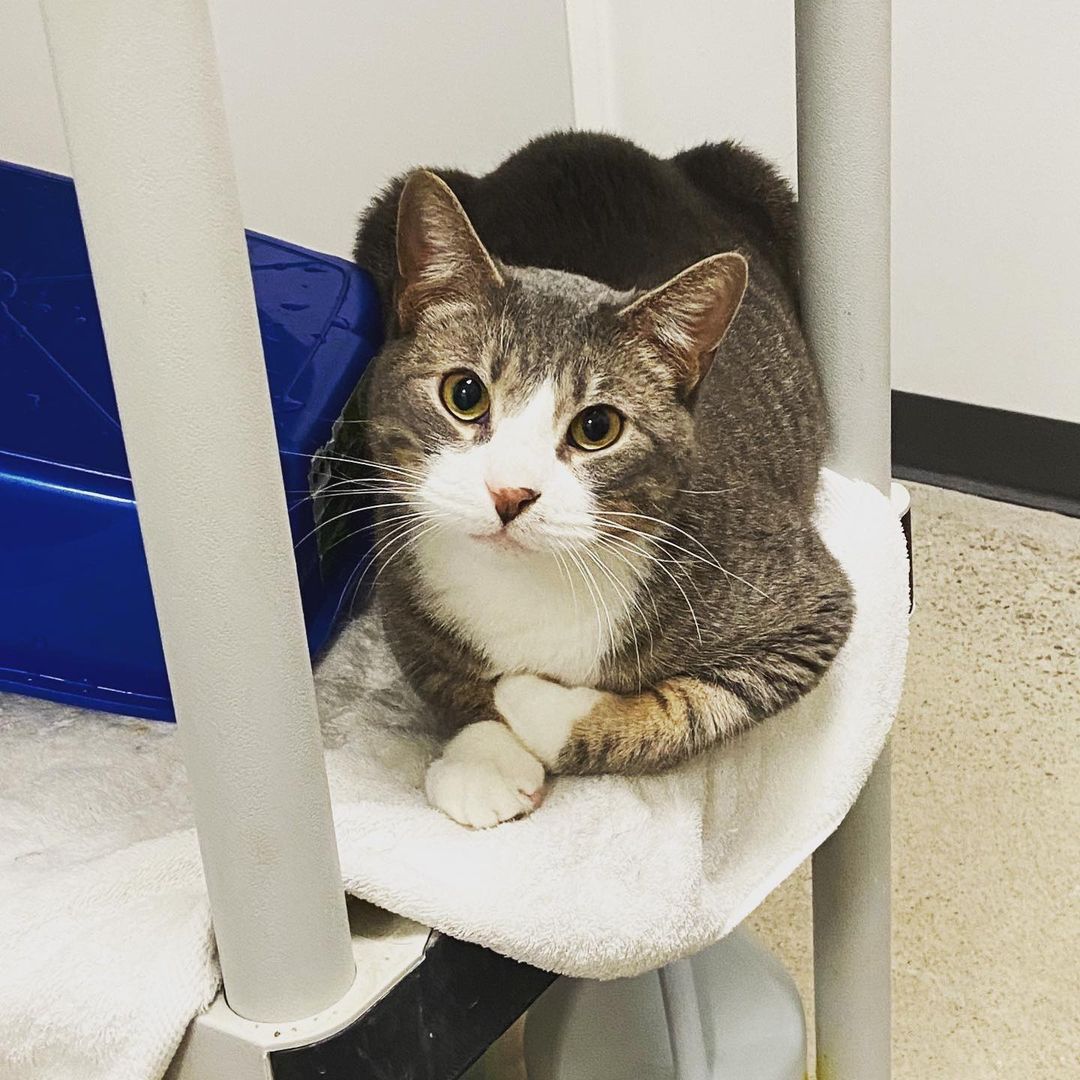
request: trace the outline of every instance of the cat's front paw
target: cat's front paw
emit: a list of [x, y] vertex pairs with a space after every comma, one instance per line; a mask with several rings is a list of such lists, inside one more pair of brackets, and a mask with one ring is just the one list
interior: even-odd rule
[[545, 772], [544, 767], [503, 724], [493, 721], [485, 721], [468, 725], [445, 746], [442, 756], [429, 766], [425, 779], [425, 790], [430, 803], [461, 824], [474, 828], [486, 828], [531, 812], [543, 802]]
[[586, 716], [603, 696], [602, 692], [583, 687], [568, 688], [546, 679], [530, 674], [513, 674], [500, 677], [494, 688], [494, 705], [512, 730], [532, 752], [550, 767], [555, 765], [562, 750], [569, 740], [574, 724]]

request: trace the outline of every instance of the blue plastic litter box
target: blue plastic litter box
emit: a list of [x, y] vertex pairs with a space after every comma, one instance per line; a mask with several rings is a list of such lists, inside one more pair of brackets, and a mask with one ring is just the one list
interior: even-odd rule
[[[70, 179], [0, 162], [0, 689], [144, 717], [172, 719], [172, 704], [131, 484], [74, 187]], [[290, 519], [310, 648], [314, 654], [327, 642], [353, 572], [367, 552], [366, 532], [358, 535], [327, 568], [321, 563], [313, 530], [312, 502], [307, 496], [312, 455], [329, 440], [333, 424], [381, 340], [381, 323], [374, 283], [348, 262], [249, 232], [247, 240]]]

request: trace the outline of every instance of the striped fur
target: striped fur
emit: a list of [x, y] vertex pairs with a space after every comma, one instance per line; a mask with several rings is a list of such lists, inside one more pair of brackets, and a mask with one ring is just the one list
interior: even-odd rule
[[843, 597], [837, 597], [802, 634], [785, 633], [772, 640], [750, 642], [742, 655], [720, 657], [701, 674], [674, 676], [636, 694], [606, 694], [576, 723], [550, 771], [563, 774], [648, 773], [663, 770], [735, 735], [793, 702], [816, 685], [835, 656], [841, 641], [836, 628], [845, 628], [852, 612]]
[[[364, 216], [355, 257], [375, 277], [386, 311], [387, 342], [355, 395], [330, 451], [337, 477], [397, 497], [375, 513], [380, 603], [389, 640], [411, 683], [451, 734], [478, 722], [502, 720], [549, 770], [562, 773], [649, 772], [669, 767], [773, 715], [816, 684], [847, 637], [853, 615], [850, 586], [813, 526], [815, 493], [828, 435], [820, 379], [799, 322], [794, 269], [796, 203], [786, 184], [755, 154], [731, 144], [707, 145], [664, 160], [609, 135], [559, 134], [535, 141], [482, 178], [447, 169], [396, 180]], [[476, 733], [450, 742], [456, 790], [436, 801], [465, 824], [485, 824], [495, 808], [515, 805], [514, 791], [492, 790], [488, 806], [473, 799], [480, 771], [508, 747], [489, 722], [484, 752], [467, 755]], [[439, 402], [440, 379], [463, 368], [475, 373], [491, 392], [491, 412], [478, 424], [461, 425]], [[595, 454], [580, 453], [566, 437], [574, 415], [602, 402], [625, 420], [617, 443]], [[538, 502], [502, 532], [484, 491], [498, 485], [540, 491]], [[348, 529], [358, 496], [345, 485], [326, 505], [326, 519]], [[409, 511], [434, 523], [415, 543], [398, 540]]]

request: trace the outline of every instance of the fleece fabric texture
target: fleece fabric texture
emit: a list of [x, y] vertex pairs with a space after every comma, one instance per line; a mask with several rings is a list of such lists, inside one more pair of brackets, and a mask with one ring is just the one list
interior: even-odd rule
[[[536, 814], [486, 831], [469, 832], [426, 805], [422, 773], [438, 745], [424, 730], [422, 711], [398, 672], [371, 612], [343, 632], [316, 673], [343, 874], [348, 891], [403, 915], [529, 963], [567, 975], [606, 978], [633, 975], [701, 949], [728, 933], [836, 827], [853, 801], [883, 745], [899, 703], [907, 642], [907, 562], [900, 526], [888, 501], [870, 486], [823, 473], [818, 526], [854, 584], [858, 608], [851, 637], [820, 686], [802, 701], [736, 741], [655, 778], [559, 778]], [[162, 1075], [190, 1020], [214, 997], [219, 985], [209, 914], [180, 753], [172, 726], [88, 712], [0, 694], [0, 1079], [148, 1080]]]

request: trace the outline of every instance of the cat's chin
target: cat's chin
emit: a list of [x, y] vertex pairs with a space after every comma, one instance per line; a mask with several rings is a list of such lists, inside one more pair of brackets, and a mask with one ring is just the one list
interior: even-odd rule
[[526, 545], [505, 530], [495, 532], [476, 534], [467, 534], [470, 539], [485, 549], [506, 552], [531, 552], [536, 549]]

